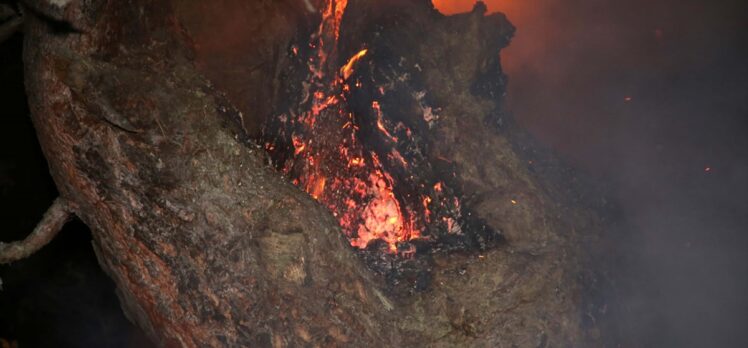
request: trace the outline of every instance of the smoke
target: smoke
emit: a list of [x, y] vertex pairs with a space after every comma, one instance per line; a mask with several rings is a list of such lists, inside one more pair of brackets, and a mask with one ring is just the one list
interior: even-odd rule
[[[486, 0], [489, 10], [505, 12], [518, 29], [512, 45], [502, 53], [503, 65], [510, 78], [508, 106], [515, 118], [541, 141], [580, 168], [607, 184], [622, 216], [604, 237], [614, 247], [609, 258], [602, 260], [609, 284], [604, 300], [609, 309], [611, 347], [747, 347], [748, 343], [748, 224], [748, 65], [746, 5], [744, 0]], [[16, 168], [35, 168], [34, 174], [45, 175], [47, 168], [34, 160], [39, 154], [17, 150], [36, 148], [15, 138], [25, 134], [33, 142], [31, 126], [14, 126], [10, 120], [27, 120], [26, 111], [8, 109], [11, 102], [25, 99], [8, 91], [22, 91], [19, 60], [17, 77], [1, 79], [6, 114], [18, 116], [3, 118], [4, 152], [0, 159], [0, 196], [16, 210], [2, 209], [6, 229], [20, 235], [32, 228], [36, 217], [24, 215], [45, 208], [47, 179], [39, 179]], [[37, 301], [40, 308], [50, 304], [26, 293], [11, 294], [11, 287], [27, 281], [13, 280], [8, 267], [1, 270], [6, 281], [2, 295], [3, 323], [18, 322], [14, 308]], [[246, 19], [239, 17], [226, 21], [226, 10], [214, 10], [223, 13], [221, 25], [210, 23], [213, 32], [228, 33], [202, 50], [243, 50], [247, 48], [233, 41], [234, 25]], [[57, 241], [47, 251], [58, 248], [44, 265], [60, 265], [63, 256], [75, 255], [68, 247], [86, 243]], [[446, 12], [470, 11], [473, 0], [433, 0]], [[111, 311], [117, 311], [115, 300], [98, 300], [89, 294], [76, 291], [56, 294], [55, 298], [111, 302]], [[100, 325], [102, 313], [71, 314], [45, 320], [77, 322], [79, 318], [100, 318], [86, 322]], [[31, 320], [27, 337], [39, 336], [35, 329], [50, 327]], [[75, 332], [46, 332], [47, 342], [65, 335], [72, 339]], [[85, 283], [65, 273], [57, 274], [67, 282]], [[112, 333], [98, 326], [89, 332]], [[89, 254], [91, 269], [97, 268], [94, 258]], [[12, 328], [0, 325], [5, 336]], [[3, 59], [2, 70], [12, 66]], [[38, 273], [24, 272], [32, 279]], [[235, 65], [221, 61], [214, 64]]]
[[[487, 2], [490, 11], [503, 11], [517, 27], [517, 34], [510, 47], [502, 53], [503, 64], [510, 78], [508, 102], [511, 113], [543, 143], [575, 165], [605, 183], [619, 208], [620, 217], [605, 236], [614, 253], [601, 262], [609, 283], [604, 298], [611, 328], [606, 341], [612, 346], [661, 347], [748, 347], [748, 299], [748, 162], [748, 53], [745, 46], [748, 26], [744, 1], [671, 0], [505, 0]], [[447, 12], [470, 10], [473, 1], [434, 1], [435, 5]]]

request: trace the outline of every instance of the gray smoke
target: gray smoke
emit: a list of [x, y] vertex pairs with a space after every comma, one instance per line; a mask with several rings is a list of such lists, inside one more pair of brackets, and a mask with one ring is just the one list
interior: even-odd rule
[[503, 54], [510, 79], [509, 101], [513, 116], [546, 145], [561, 153], [564, 157], [606, 184], [621, 214], [605, 237], [614, 252], [601, 261], [610, 280], [605, 294], [613, 336], [610, 345], [628, 347], [748, 347], [748, 119], [748, 21], [745, 1], [671, 0], [528, 0], [517, 17], [507, 14], [519, 29], [511, 47]]

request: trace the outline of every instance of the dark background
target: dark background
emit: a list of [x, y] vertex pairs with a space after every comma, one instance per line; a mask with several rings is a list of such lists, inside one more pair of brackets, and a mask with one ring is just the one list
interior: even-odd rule
[[[602, 276], [602, 304], [608, 311], [594, 320], [604, 321], [602, 335], [611, 347], [748, 347], [748, 102], [748, 7], [744, 1], [670, 0], [490, 0], [489, 10], [505, 11], [518, 28], [514, 42], [502, 55], [510, 81], [508, 110], [543, 143], [606, 190], [616, 209], [615, 220], [603, 237], [609, 248], [598, 262]], [[31, 258], [0, 268], [0, 338], [17, 341], [20, 347], [144, 347], [143, 336], [121, 314], [112, 283], [99, 269], [90, 246], [90, 232], [79, 222], [69, 224], [51, 244]], [[20, 34], [0, 46], [0, 241], [18, 240], [30, 232], [56, 194], [31, 126], [23, 90]]]
[[748, 2], [727, 0], [527, 0], [503, 2], [518, 29], [514, 42], [503, 54], [509, 78], [509, 104], [515, 118], [540, 140], [570, 162], [603, 183], [620, 217], [604, 237], [611, 247], [598, 263], [609, 278], [605, 295], [612, 332], [603, 333], [624, 347], [748, 347]]

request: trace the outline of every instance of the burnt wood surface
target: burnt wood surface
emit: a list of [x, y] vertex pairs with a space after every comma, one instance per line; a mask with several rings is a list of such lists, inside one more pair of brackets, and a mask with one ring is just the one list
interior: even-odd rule
[[[115, 281], [124, 312], [160, 346], [352, 346], [469, 346], [512, 347], [576, 346], [585, 341], [578, 280], [580, 231], [589, 229], [594, 218], [584, 211], [560, 206], [553, 186], [539, 179], [516, 152], [506, 129], [498, 128], [503, 84], [498, 55], [511, 35], [512, 27], [501, 14], [485, 16], [480, 6], [472, 13], [447, 18], [437, 13], [428, 1], [384, 1], [350, 0], [341, 46], [346, 53], [361, 40], [372, 42], [372, 25], [389, 14], [409, 14], [404, 24], [387, 29], [385, 37], [402, 37], [402, 45], [390, 47], [421, 65], [424, 86], [442, 110], [439, 125], [431, 131], [435, 154], [455, 164], [457, 179], [479, 217], [505, 237], [506, 244], [481, 251], [434, 254], [428, 264], [429, 287], [415, 291], [394, 291], [351, 247], [331, 214], [269, 166], [263, 149], [255, 145], [254, 133], [272, 111], [272, 105], [254, 109], [252, 103], [275, 102], [279, 94], [259, 86], [278, 86], [301, 81], [278, 81], [278, 72], [293, 64], [275, 55], [305, 37], [319, 15], [299, 7], [300, 1], [221, 1], [225, 12], [238, 5], [256, 16], [247, 26], [283, 26], [271, 35], [267, 27], [252, 33], [264, 38], [252, 37], [246, 65], [263, 71], [249, 80], [247, 89], [236, 89], [241, 81], [224, 79], [214, 69], [220, 56], [205, 64], [205, 52], [194, 48], [218, 38], [196, 13], [209, 2], [140, 0], [120, 1], [72, 1], [38, 7], [76, 30], [59, 33], [47, 17], [26, 15], [24, 53], [27, 89], [33, 121], [56, 184], [69, 209], [91, 228], [99, 263]], [[248, 92], [254, 99], [237, 101]]]

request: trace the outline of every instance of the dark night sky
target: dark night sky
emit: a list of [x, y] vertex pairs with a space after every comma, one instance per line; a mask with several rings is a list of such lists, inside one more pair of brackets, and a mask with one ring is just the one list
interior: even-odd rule
[[[618, 209], [618, 219], [604, 237], [614, 250], [601, 262], [610, 279], [604, 297], [611, 307], [609, 340], [623, 347], [748, 347], [748, 225], [748, 9], [745, 1], [671, 0], [504, 0], [506, 13], [519, 29], [511, 46], [501, 55], [510, 78], [509, 111], [546, 146], [605, 186]], [[142, 346], [142, 336], [121, 315], [111, 283], [96, 265], [85, 226], [73, 223], [41, 253], [11, 266], [0, 266], [4, 289], [0, 294], [0, 338], [18, 339], [21, 347]], [[20, 238], [30, 231], [55, 194], [29, 120], [23, 92], [19, 36], [0, 45], [0, 212], [2, 241]], [[490, 10], [502, 10], [501, 1]]]

